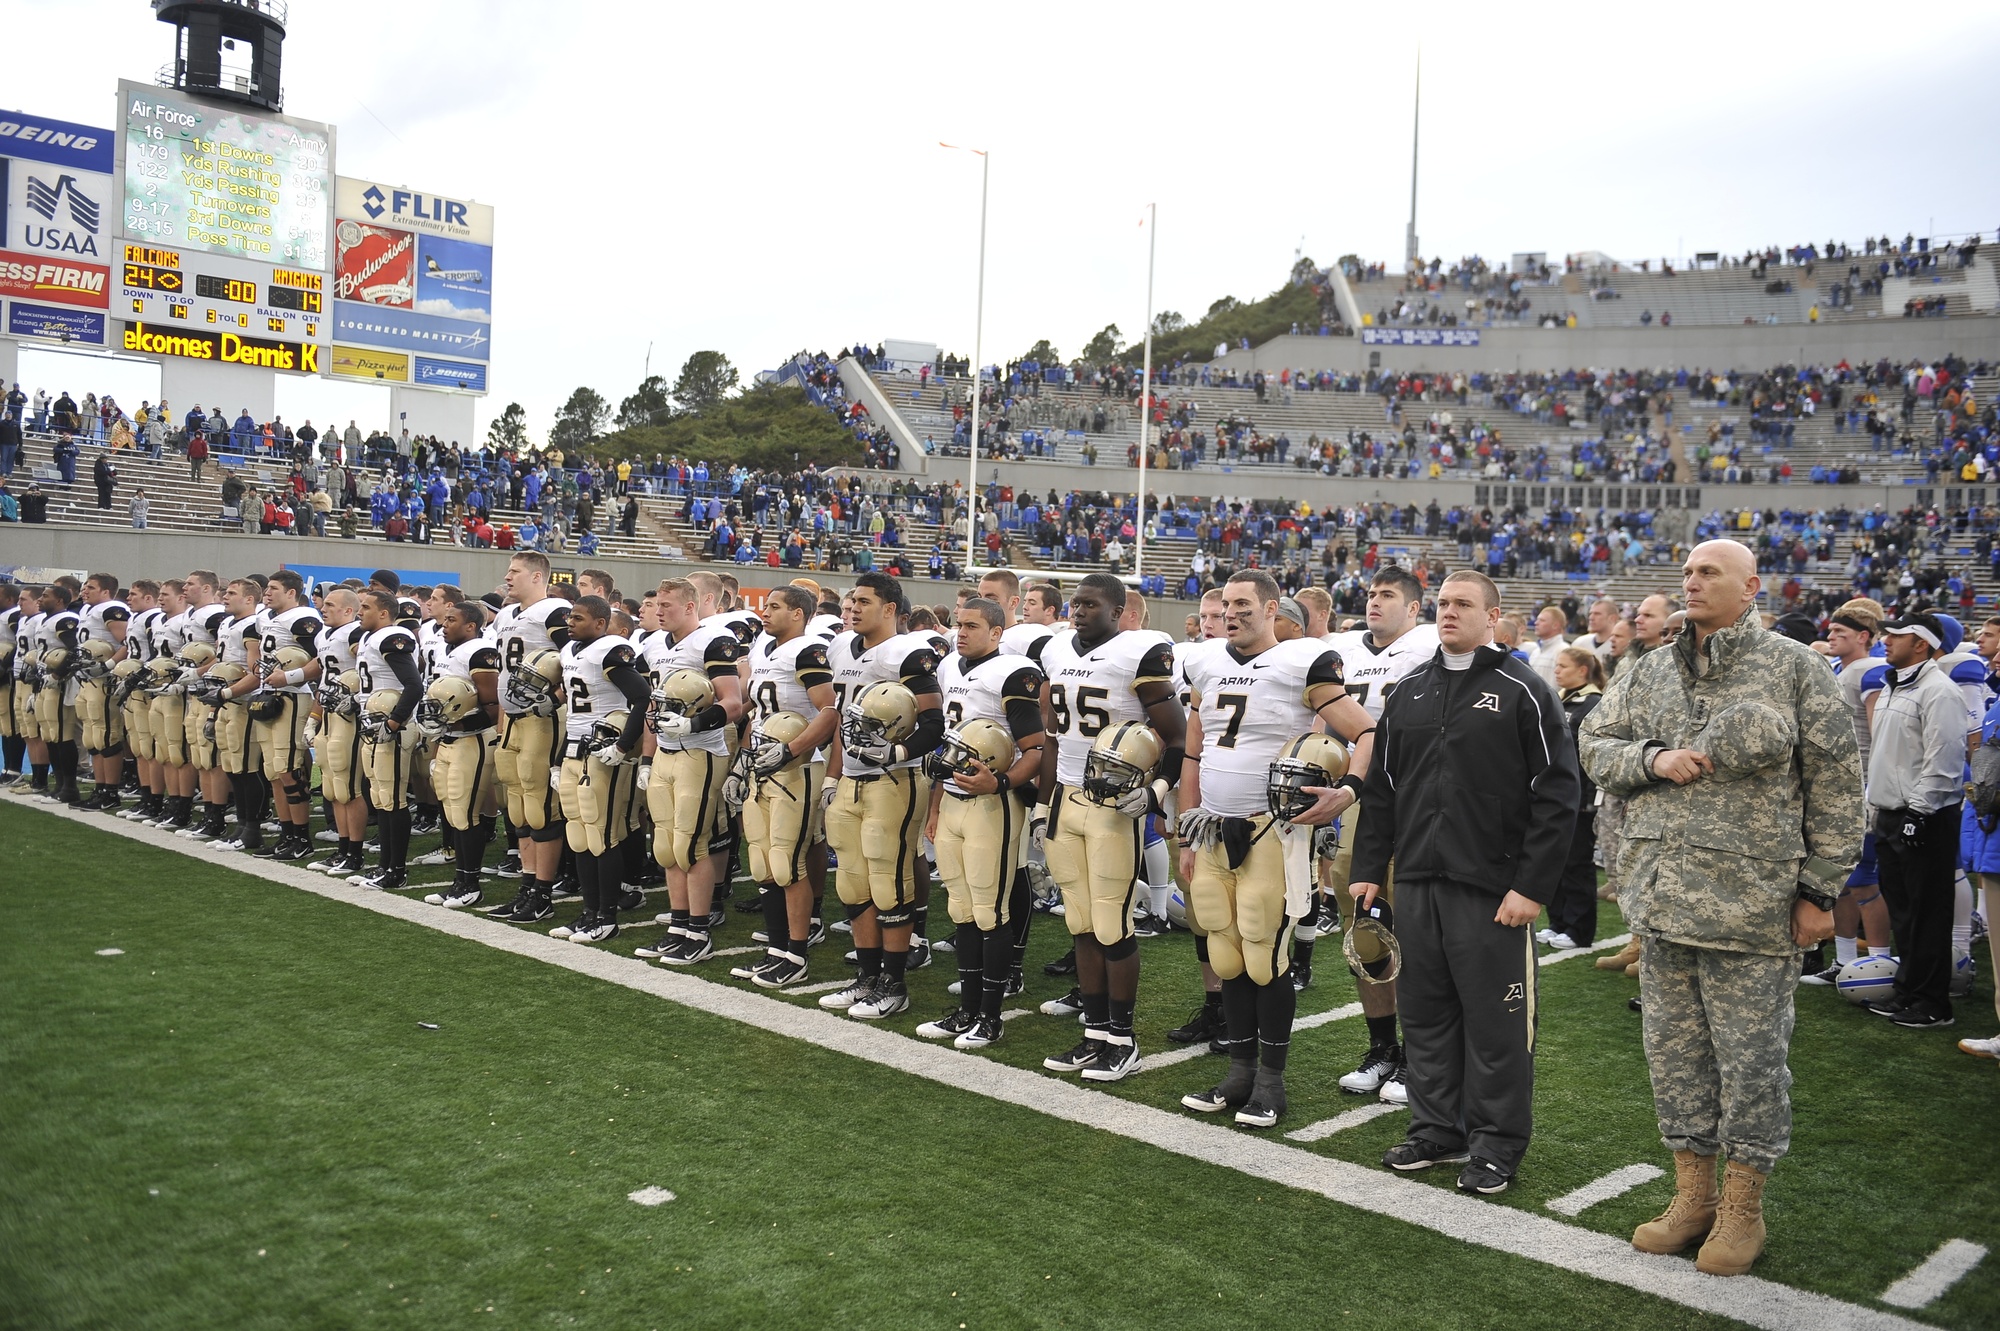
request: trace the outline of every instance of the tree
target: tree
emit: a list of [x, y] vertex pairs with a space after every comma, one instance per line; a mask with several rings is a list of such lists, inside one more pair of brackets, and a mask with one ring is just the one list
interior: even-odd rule
[[1185, 318], [1176, 311], [1167, 310], [1156, 313], [1152, 326], [1154, 339], [1162, 339], [1187, 327]]
[[495, 451], [512, 450], [518, 454], [529, 450], [530, 444], [525, 411], [519, 403], [510, 403], [497, 418], [490, 423], [487, 439], [488, 449]]
[[634, 393], [621, 401], [615, 421], [620, 430], [663, 424], [674, 414], [663, 376], [648, 376]]
[[1036, 342], [1021, 358], [1022, 360], [1033, 361], [1045, 366], [1061, 364], [1060, 354], [1050, 341], [1045, 338]]
[[698, 413], [718, 405], [738, 386], [738, 372], [720, 351], [702, 350], [691, 355], [681, 369], [671, 391], [672, 400], [684, 411]]
[[1212, 319], [1231, 312], [1237, 309], [1240, 303], [1237, 299], [1231, 296], [1225, 296], [1215, 301], [1209, 308], [1206, 317]]
[[1309, 285], [1317, 281], [1320, 270], [1310, 257], [1302, 255], [1294, 264], [1291, 274], [1291, 280], [1294, 284]]
[[1117, 324], [1109, 324], [1090, 339], [1081, 353], [1081, 359], [1090, 364], [1101, 364], [1117, 357], [1123, 336]]
[[611, 406], [599, 393], [587, 387], [578, 387], [558, 411], [549, 438], [550, 445], [568, 452], [584, 448], [602, 434], [611, 416]]

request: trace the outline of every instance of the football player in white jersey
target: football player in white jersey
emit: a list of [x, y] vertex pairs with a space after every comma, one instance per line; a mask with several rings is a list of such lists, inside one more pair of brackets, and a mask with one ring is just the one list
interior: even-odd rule
[[211, 842], [211, 848], [222, 851], [257, 850], [263, 847], [261, 824], [266, 803], [266, 790], [261, 775], [261, 753], [255, 741], [250, 713], [251, 695], [261, 690], [263, 677], [260, 668], [263, 584], [252, 577], [233, 579], [223, 590], [223, 604], [229, 615], [216, 629], [218, 661], [208, 677], [214, 679], [219, 670], [228, 675], [213, 691], [215, 706], [213, 714], [217, 765], [224, 773], [238, 817], [235, 832]]
[[822, 815], [826, 747], [831, 741], [839, 720], [826, 644], [808, 630], [818, 604], [812, 592], [797, 586], [774, 588], [765, 604], [765, 629], [749, 651], [748, 709], [753, 719], [748, 741], [749, 786], [743, 806], [743, 830], [749, 870], [762, 891], [767, 958], [736, 974], [768, 989], [803, 983], [815, 920], [809, 869], [816, 858], [824, 871], [825, 851]]
[[1162, 811], [1181, 772], [1186, 717], [1176, 692], [1170, 639], [1160, 632], [1119, 630], [1128, 592], [1115, 576], [1093, 573], [1082, 578], [1070, 598], [1071, 633], [1052, 638], [1042, 650], [1044, 727], [1048, 735], [1031, 832], [1043, 836], [1048, 868], [1064, 895], [1064, 918], [1076, 948], [1077, 1001], [1085, 1018], [1085, 1037], [1073, 1049], [1043, 1061], [1050, 1070], [1081, 1072], [1088, 1080], [1119, 1081], [1140, 1067], [1132, 1024], [1139, 974], [1138, 942], [1131, 929], [1147, 816]]
[[[927, 635], [897, 632], [904, 599], [899, 580], [872, 570], [859, 576], [847, 600], [852, 628], [835, 639], [827, 651], [842, 719], [827, 772], [825, 834], [837, 861], [836, 889], [847, 913], [860, 968], [855, 983], [821, 998], [821, 1006], [863, 1019], [879, 1019], [908, 1009], [907, 980], [920, 874], [920, 846], [928, 801], [928, 783], [920, 763], [941, 741], [944, 725], [936, 680], [937, 652]], [[899, 684], [907, 693], [874, 687]]]
[[445, 652], [414, 716], [435, 742], [432, 779], [447, 826], [444, 837], [453, 850], [454, 885], [425, 897], [427, 902], [455, 909], [477, 905], [483, 896], [480, 879], [497, 812], [493, 755], [497, 744], [499, 652], [493, 642], [482, 635], [486, 609], [480, 602], [464, 599], [448, 603], [438, 621]]
[[140, 691], [148, 710], [147, 722], [166, 795], [160, 811], [148, 824], [177, 833], [191, 826], [197, 774], [190, 763], [185, 727], [185, 692], [179, 675], [178, 654], [189, 640], [188, 607], [184, 579], [166, 579], [160, 584], [159, 601], [162, 617], [155, 630], [156, 658]]
[[321, 605], [325, 626], [317, 643], [321, 670], [315, 715], [317, 730], [313, 744], [321, 771], [322, 790], [333, 826], [337, 848], [334, 857], [308, 866], [344, 878], [362, 871], [368, 819], [360, 729], [359, 644], [365, 633], [359, 621], [360, 594], [344, 586], [329, 590]]
[[575, 857], [582, 911], [575, 921], [550, 931], [550, 936], [582, 943], [604, 942], [618, 935], [617, 913], [623, 888], [621, 846], [630, 829], [630, 818], [652, 690], [628, 639], [611, 631], [611, 607], [600, 597], [586, 595], [572, 605], [567, 624], [569, 640], [561, 652], [567, 708], [560, 785], [566, 839]]
[[271, 784], [280, 834], [266, 857], [286, 861], [303, 861], [312, 855], [309, 780], [312, 756], [304, 735], [314, 704], [315, 689], [324, 668], [318, 651], [324, 622], [306, 597], [303, 577], [293, 570], [278, 570], [265, 588], [265, 609], [259, 657], [265, 693], [253, 710], [254, 737], [259, 746], [262, 771]]
[[1015, 962], [1015, 916], [1029, 914], [1029, 892], [1021, 869], [1024, 832], [1042, 762], [1041, 670], [1024, 655], [1002, 651], [1006, 614], [1000, 602], [973, 596], [957, 613], [956, 650], [938, 667], [946, 728], [944, 745], [931, 759], [932, 784], [926, 833], [933, 842], [954, 925], [960, 1000], [954, 1011], [917, 1029], [920, 1037], [953, 1039], [959, 1048], [982, 1048], [1001, 1038], [1001, 1001], [1021, 989]]
[[[1204, 1113], [1234, 1110], [1238, 1124], [1261, 1128], [1274, 1125], [1286, 1107], [1284, 1073], [1297, 995], [1288, 975], [1290, 930], [1313, 909], [1313, 829], [1327, 825], [1352, 805], [1373, 748], [1373, 721], [1346, 692], [1340, 654], [1319, 639], [1301, 637], [1280, 644], [1276, 631], [1282, 596], [1275, 580], [1258, 569], [1234, 575], [1223, 588], [1227, 643], [1189, 658], [1191, 715], [1181, 790], [1181, 871], [1189, 882], [1189, 911], [1206, 935], [1211, 966], [1221, 978], [1231, 1063], [1226, 1080], [1208, 1091], [1184, 1097], [1183, 1104]], [[1354, 745], [1346, 770], [1294, 791], [1304, 803], [1273, 807], [1273, 765], [1321, 721], [1344, 746], [1324, 745], [1345, 760], [1344, 745]]]
[[159, 655], [165, 614], [160, 605], [160, 583], [150, 579], [134, 579], [126, 599], [131, 611], [122, 661], [114, 668], [112, 704], [120, 711], [128, 749], [135, 765], [140, 795], [136, 806], [122, 812], [121, 816], [134, 821], [151, 821], [164, 817], [165, 785], [150, 724], [150, 699], [143, 689], [148, 667]]
[[[1207, 938], [1190, 911], [1185, 920], [1192, 933], [1204, 989], [1202, 1005], [1193, 1012], [1186, 1024], [1168, 1030], [1168, 1039], [1178, 1043], [1207, 1042], [1212, 1053], [1227, 1053], [1228, 1040], [1220, 979], [1210, 963]], [[1189, 699], [1188, 664], [1198, 654], [1211, 649], [1227, 637], [1222, 587], [1212, 587], [1203, 593], [1198, 604], [1197, 637], [1173, 644], [1177, 694], [1185, 706]], [[1149, 918], [1137, 928], [1141, 938], [1167, 931], [1166, 901], [1170, 888], [1154, 897]], [[1182, 874], [1183, 891], [1188, 886]], [[1179, 870], [1177, 854], [1174, 870]]]
[[[1394, 565], [1378, 569], [1370, 583], [1366, 607], [1366, 628], [1331, 635], [1329, 641], [1341, 655], [1349, 692], [1375, 722], [1400, 680], [1433, 657], [1438, 649], [1437, 628], [1420, 621], [1423, 587], [1406, 569]], [[1397, 1035], [1395, 984], [1359, 983], [1359, 997], [1368, 1029], [1369, 1047], [1356, 1069], [1340, 1078], [1341, 1089], [1355, 1094], [1375, 1094], [1388, 1104], [1408, 1103], [1401, 1047]], [[1332, 862], [1332, 887], [1347, 904], [1348, 918], [1354, 918], [1349, 885], [1355, 830], [1359, 822], [1359, 810], [1342, 817], [1338, 851]], [[1355, 948], [1365, 970], [1377, 973], [1388, 964], [1386, 948], [1372, 932], [1356, 937]], [[1393, 872], [1383, 885], [1382, 898], [1393, 906]], [[1332, 907], [1330, 902], [1321, 911], [1321, 926], [1331, 928]], [[1300, 958], [1295, 950], [1294, 966], [1310, 969], [1310, 951]]]
[[551, 786], [550, 773], [559, 765], [563, 728], [560, 717], [531, 716], [510, 704], [512, 674], [538, 652], [558, 650], [567, 640], [568, 602], [548, 592], [549, 560], [542, 553], [524, 550], [511, 556], [503, 586], [507, 600], [496, 617], [492, 633], [501, 654], [500, 696], [503, 701], [503, 720], [496, 769], [521, 866], [515, 900], [486, 913], [517, 922], [533, 922], [550, 917], [550, 900], [560, 873], [564, 843], [559, 802]]
[[403, 612], [394, 594], [376, 586], [362, 594], [359, 620], [363, 633], [358, 646], [357, 671], [362, 699], [360, 719], [363, 763], [382, 847], [376, 872], [350, 875], [349, 882], [375, 890], [399, 890], [407, 885], [407, 859], [412, 817], [407, 804], [410, 770], [417, 744], [412, 718], [422, 692], [415, 634], [401, 622]]
[[65, 704], [65, 694], [74, 686], [74, 675], [81, 665], [80, 651], [83, 635], [80, 618], [72, 608], [75, 597], [72, 580], [59, 580], [44, 588], [40, 596], [41, 615], [34, 629], [42, 659], [38, 688], [34, 700], [34, 718], [49, 758], [51, 772], [49, 799], [78, 808], [86, 802], [77, 787], [79, 763], [78, 728], [74, 708]]
[[[79, 741], [90, 756], [94, 790], [85, 807], [103, 811], [117, 811], [122, 805], [120, 793], [126, 748], [122, 716], [111, 702], [112, 680], [101, 662], [86, 666], [65, 700], [79, 711]], [[129, 604], [118, 597], [119, 581], [114, 573], [92, 573], [84, 582], [79, 603], [80, 641], [107, 643], [122, 657], [132, 614]]]
[[[718, 617], [698, 618], [702, 596], [695, 578], [662, 581], [655, 600], [665, 633], [651, 643], [642, 666], [650, 675], [655, 705], [650, 723], [655, 745], [649, 783], [644, 795], [654, 826], [653, 856], [665, 871], [670, 903], [668, 938], [647, 952], [669, 965], [694, 965], [714, 954], [709, 932], [719, 878], [728, 858], [728, 817], [721, 791], [730, 767], [734, 723], [744, 714], [738, 667], [743, 649], [734, 627]], [[707, 680], [698, 709], [687, 715], [688, 698], [671, 681], [682, 670]]]
[[[184, 733], [204, 811], [200, 821], [176, 834], [189, 839], [218, 839], [226, 836], [226, 815], [231, 793], [229, 778], [218, 763], [212, 723], [215, 709], [205, 684], [197, 687], [191, 680], [183, 711]], [[189, 610], [184, 627], [185, 645], [198, 645], [217, 650], [222, 627], [234, 618], [221, 599], [222, 582], [214, 571], [199, 569], [190, 571], [183, 582]], [[197, 668], [197, 679], [205, 679], [214, 662]]]

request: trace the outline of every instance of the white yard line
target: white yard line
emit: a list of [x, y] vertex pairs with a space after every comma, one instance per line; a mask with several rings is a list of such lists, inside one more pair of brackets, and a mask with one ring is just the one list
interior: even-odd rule
[[788, 996], [805, 996], [830, 992], [847, 987], [855, 982], [851, 977], [846, 979], [822, 982], [786, 989], [778, 991]]
[[1562, 1215], [1574, 1217], [1589, 1207], [1623, 1194], [1638, 1186], [1663, 1176], [1664, 1170], [1654, 1164], [1640, 1163], [1620, 1168], [1572, 1192], [1548, 1201], [1546, 1207]]
[[1537, 963], [1538, 967], [1546, 967], [1568, 959], [1617, 950], [1631, 941], [1631, 935], [1627, 933], [1600, 941], [1586, 948], [1582, 947], [1549, 953], [1538, 958]]
[[[477, 917], [449, 912], [391, 894], [370, 892], [287, 865], [239, 859], [226, 867], [506, 952], [513, 953], [979, 1096], [1292, 1188], [1474, 1245], [1588, 1276], [1769, 1331], [1822, 1331], [1830, 1325], [1857, 1331], [1930, 1331], [1923, 1323], [1752, 1276], [1721, 1278], [1700, 1274], [1687, 1260], [1638, 1253], [1624, 1235], [1609, 1235], [1299, 1149], [1281, 1142], [1092, 1090], [1086, 1086], [935, 1045], [806, 1005], [797, 1005]], [[213, 864], [190, 843], [119, 820], [42, 805], [38, 811]]]
[[1379, 1101], [1340, 1114], [1284, 1134], [1287, 1139], [1303, 1143], [1314, 1142], [1390, 1114], [1406, 1110], [1406, 1106], [1394, 1105]]
[[1881, 1302], [1904, 1308], [1921, 1309], [1940, 1297], [1955, 1283], [1971, 1272], [1987, 1254], [1985, 1246], [1958, 1239], [1948, 1241], [1912, 1272], [1889, 1287], [1881, 1296]]
[[[1144, 1054], [1140, 1073], [1171, 1067], [1203, 1056], [1208, 1053], [1207, 1041], [1199, 1041], [1187, 1046], [1156, 1054]], [[1294, 1020], [1293, 1034], [1363, 1014], [1361, 1005], [1356, 1002]]]

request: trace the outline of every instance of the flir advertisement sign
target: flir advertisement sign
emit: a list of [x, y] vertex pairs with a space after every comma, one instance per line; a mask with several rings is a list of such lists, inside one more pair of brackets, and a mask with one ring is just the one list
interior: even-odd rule
[[341, 176], [335, 184], [335, 332], [343, 344], [416, 354], [412, 385], [483, 393], [487, 389], [484, 363], [490, 355], [493, 212], [491, 206], [374, 181]]

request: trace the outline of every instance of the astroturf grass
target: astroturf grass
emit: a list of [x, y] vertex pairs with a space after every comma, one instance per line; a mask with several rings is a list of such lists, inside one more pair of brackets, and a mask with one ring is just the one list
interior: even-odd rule
[[[285, 888], [0, 802], [0, 1270], [0, 1320], [9, 1327], [462, 1325], [593, 1326], [1216, 1326], [1269, 1316], [1309, 1324], [1390, 1315], [1406, 1326], [1682, 1326], [1718, 1319], [715, 1018], [649, 996]], [[1957, 1055], [1946, 1035], [1902, 1032], [1822, 991], [1801, 993], [1796, 1146], [1770, 1185], [1771, 1246], [1759, 1275], [1867, 1303], [1949, 1237], [2000, 1246], [2000, 1179], [1986, 1151], [1996, 1125], [1994, 1067]], [[1530, 1210], [1623, 1164], [1667, 1161], [1655, 1131], [1629, 981], [1576, 959], [1543, 970], [1536, 1142], [1505, 1204]], [[1365, 1103], [1333, 1086], [1366, 1041], [1354, 1018], [1298, 1035], [1285, 1131]], [[1156, 1054], [1198, 995], [1186, 937], [1147, 942], [1139, 1037]], [[1921, 1316], [1951, 1326], [1989, 1326], [2000, 1286], [1990, 1260]], [[1074, 1042], [1074, 1021], [1021, 1016], [989, 1055], [1027, 1067]], [[1209, 1057], [1134, 1077], [1106, 1092], [1167, 1108], [1220, 1070]], [[1662, 1179], [1585, 1212], [1579, 1224], [1619, 1234], [1658, 1210], [1670, 1188]], [[1406, 1121], [1390, 1115], [1301, 1149], [1371, 1164]], [[1352, 1001], [1335, 939], [1326, 941], [1302, 1015]], [[945, 1006], [952, 957], [913, 977], [917, 1007], [889, 1026], [907, 1032]], [[1039, 919], [1026, 1008], [1068, 986], [1039, 972], [1064, 946], [1059, 920]], [[839, 934], [813, 953], [814, 980], [842, 977]], [[625, 1195], [648, 1184], [673, 1189], [679, 1200], [646, 1210]], [[755, 917], [733, 916], [718, 943], [745, 945]], [[1975, 1019], [1991, 1004], [1985, 983], [1961, 1011]]]

